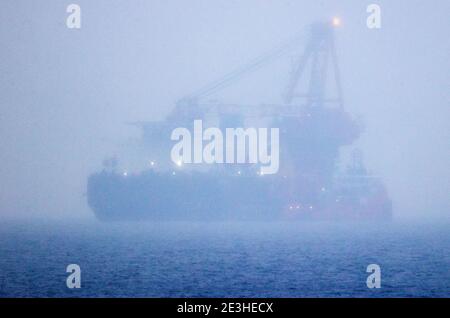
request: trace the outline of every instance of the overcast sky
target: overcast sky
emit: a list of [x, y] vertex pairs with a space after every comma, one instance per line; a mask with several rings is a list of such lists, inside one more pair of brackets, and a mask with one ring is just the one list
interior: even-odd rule
[[[367, 130], [357, 143], [363, 150], [368, 168], [385, 180], [394, 202], [394, 213], [397, 217], [434, 218], [449, 218], [450, 210], [450, 124], [450, 18], [450, 1], [324, 1], [252, 0], [76, 1], [82, 9], [82, 26], [80, 30], [67, 29], [66, 22], [68, 1], [30, 1], [2, 0], [0, 7], [0, 216], [49, 217], [92, 216], [84, 197], [87, 175], [101, 168], [101, 162], [137, 132], [125, 124], [129, 121], [162, 119], [173, 107], [175, 101], [292, 37], [312, 22], [338, 16], [342, 19], [342, 25], [337, 32], [337, 46], [347, 110], [363, 118]], [[287, 83], [291, 55], [260, 71], [220, 94], [217, 98], [258, 103], [278, 101]], [[366, 6], [373, 2], [381, 6], [382, 28], [375, 30], [366, 27]]]

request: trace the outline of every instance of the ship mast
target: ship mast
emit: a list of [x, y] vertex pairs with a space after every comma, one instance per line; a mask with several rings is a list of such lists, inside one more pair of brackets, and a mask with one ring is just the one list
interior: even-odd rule
[[[343, 101], [340, 75], [334, 41], [334, 27], [339, 25], [339, 20], [333, 19], [333, 23], [316, 23], [311, 26], [310, 37], [303, 53], [295, 64], [284, 98], [285, 104], [292, 104], [294, 100], [298, 98], [302, 99], [306, 106], [314, 106], [321, 107], [326, 103], [334, 103], [343, 108]], [[332, 98], [326, 98], [326, 85], [327, 73], [330, 62], [334, 75], [334, 80], [337, 92], [337, 96]], [[306, 92], [296, 92], [300, 81], [305, 74], [308, 67], [310, 71], [309, 85]]]

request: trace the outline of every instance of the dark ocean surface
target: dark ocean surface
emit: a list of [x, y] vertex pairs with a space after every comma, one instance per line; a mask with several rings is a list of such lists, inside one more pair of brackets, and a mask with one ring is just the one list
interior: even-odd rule
[[[7, 297], [273, 297], [450, 297], [450, 224], [389, 223], [383, 224], [355, 223], [240, 223], [236, 224], [198, 223], [131, 223], [31, 222], [3, 221], [0, 225], [0, 296]], [[81, 289], [66, 288], [66, 266], [73, 263], [81, 266]], [[366, 267], [373, 263], [381, 266], [381, 289], [368, 289]]]

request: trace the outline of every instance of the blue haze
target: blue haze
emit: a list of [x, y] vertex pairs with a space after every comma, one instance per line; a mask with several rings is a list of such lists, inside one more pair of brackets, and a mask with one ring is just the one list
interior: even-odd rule
[[[1, 0], [0, 5], [0, 297], [141, 296], [145, 297], [176, 296], [285, 296], [450, 297], [450, 124], [450, 1], [387, 1], [208, 0], [126, 1], [113, 0], [75, 1], [82, 7], [82, 29], [69, 31], [65, 26], [67, 1]], [[292, 37], [309, 24], [338, 15], [343, 25], [337, 32], [337, 47], [347, 110], [363, 119], [366, 129], [357, 145], [363, 150], [367, 167], [385, 180], [394, 205], [394, 222], [385, 224], [328, 223], [258, 224], [204, 224], [98, 223], [87, 205], [85, 193], [87, 176], [101, 168], [101, 162], [140, 134], [126, 122], [161, 119], [171, 111], [176, 100], [190, 93]], [[287, 83], [291, 55], [213, 97], [224, 101], [246, 103], [277, 102]], [[382, 29], [370, 31], [366, 26], [366, 6], [373, 2], [380, 4], [382, 11]], [[67, 290], [65, 267], [72, 262], [82, 267], [82, 289]], [[382, 271], [382, 289], [367, 290], [365, 268], [370, 263], [380, 264]]]
[[[342, 1], [247, 0], [243, 1], [214, 0], [124, 1], [117, 0], [77, 1], [82, 9], [82, 26], [79, 31], [66, 28], [66, 3], [59, 1], [4, 0], [0, 5], [0, 218], [13, 216], [64, 219], [68, 217], [93, 218], [84, 196], [87, 176], [100, 168], [103, 159], [114, 154], [125, 144], [140, 134], [126, 122], [161, 119], [172, 110], [176, 101], [296, 35], [312, 22], [339, 16], [343, 24], [337, 32], [337, 51], [341, 68], [345, 105], [349, 112], [362, 118], [366, 129], [357, 144], [363, 150], [367, 168], [383, 178], [393, 199], [396, 218], [435, 219], [449, 218], [450, 171], [448, 167], [450, 131], [448, 120], [450, 116], [450, 40], [449, 1], [377, 1], [382, 10], [382, 29], [372, 31], [366, 27], [366, 7], [370, 2], [352, 0]], [[278, 102], [287, 84], [292, 54], [213, 97], [223, 101], [254, 104]]]

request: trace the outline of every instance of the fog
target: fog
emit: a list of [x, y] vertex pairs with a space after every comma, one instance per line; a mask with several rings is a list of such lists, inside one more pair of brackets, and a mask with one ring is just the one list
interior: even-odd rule
[[[126, 123], [137, 121], [161, 119], [171, 111], [176, 101], [296, 35], [312, 22], [339, 16], [343, 25], [336, 31], [336, 45], [340, 65], [346, 110], [364, 121], [365, 131], [356, 144], [362, 149], [367, 167], [385, 181], [393, 202], [395, 219], [449, 219], [450, 207], [450, 146], [450, 80], [449, 1], [376, 1], [381, 7], [382, 27], [370, 30], [366, 25], [368, 1], [308, 1], [256, 0], [234, 1], [227, 0], [153, 1], [75, 1], [81, 6], [82, 29], [68, 29], [66, 25], [68, 1], [11, 1], [0, 2], [0, 217], [49, 218], [94, 218], [85, 198], [87, 176], [100, 169], [103, 158], [113, 155], [132, 138], [139, 136], [139, 131]], [[213, 97], [221, 100], [257, 103], [279, 101], [287, 83], [291, 54], [260, 70]]]

